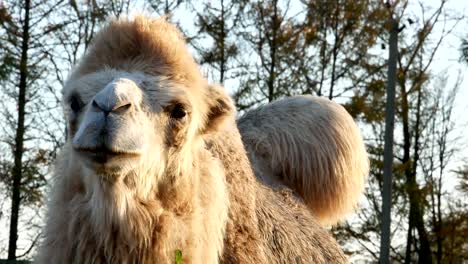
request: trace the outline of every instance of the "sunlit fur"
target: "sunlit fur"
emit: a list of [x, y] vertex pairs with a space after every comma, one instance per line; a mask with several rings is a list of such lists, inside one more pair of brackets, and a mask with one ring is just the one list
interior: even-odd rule
[[[346, 258], [336, 242], [316, 220], [300, 197], [295, 192], [296, 188], [273, 188], [256, 177], [237, 128], [233, 103], [222, 88], [207, 83], [187, 49], [179, 31], [163, 19], [140, 18], [112, 20], [96, 36], [91, 46], [66, 83], [63, 94], [63, 105], [68, 124], [68, 140], [58, 158], [42, 245], [37, 259], [38, 263], [175, 263], [176, 251], [181, 250], [184, 263], [346, 263]], [[116, 127], [106, 133], [122, 134], [145, 143], [133, 146], [138, 158], [120, 160], [109, 164], [93, 163], [80, 150], [79, 129], [92, 132], [89, 136], [99, 135], [84, 120], [98, 113], [92, 103], [96, 95], [116, 79], [120, 89], [131, 88], [136, 94], [130, 111], [111, 120]], [[180, 121], [172, 120], [167, 111], [176, 102], [182, 102], [186, 107], [188, 116]], [[78, 94], [85, 105], [80, 112], [71, 111], [70, 99]], [[110, 148], [123, 146], [126, 137], [111, 143]], [[268, 170], [260, 171], [258, 163], [253, 165], [256, 172], [266, 174]]]
[[327, 225], [333, 224], [354, 209], [363, 190], [369, 168], [366, 150], [359, 130], [354, 121], [344, 108], [338, 104], [325, 98], [309, 96], [299, 96], [281, 100], [258, 108], [245, 114], [238, 122], [242, 137], [255, 168], [257, 176], [269, 185], [279, 187], [283, 184], [288, 186], [297, 192], [304, 200], [321, 223]]

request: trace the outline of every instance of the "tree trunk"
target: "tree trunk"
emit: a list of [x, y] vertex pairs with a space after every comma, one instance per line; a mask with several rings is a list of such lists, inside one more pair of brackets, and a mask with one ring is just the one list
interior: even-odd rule
[[[420, 245], [418, 249], [418, 263], [432, 263], [432, 255], [426, 230], [425, 230], [423, 214], [423, 207], [422, 200], [420, 196], [421, 194], [416, 181], [416, 169], [417, 165], [416, 162], [412, 163], [410, 154], [411, 148], [411, 136], [409, 128], [409, 111], [408, 96], [404, 83], [401, 84], [402, 113], [403, 131], [404, 142], [403, 149], [403, 159], [402, 161], [405, 167], [406, 184], [406, 188], [410, 204], [410, 210], [408, 218], [409, 221], [408, 230], [407, 246], [405, 259], [405, 263], [411, 263], [411, 247], [413, 239], [411, 229], [416, 228]], [[415, 144], [419, 144], [419, 142], [415, 142]], [[417, 130], [415, 133], [419, 133]]]
[[278, 26], [277, 7], [277, 1], [273, 1], [274, 8], [272, 20], [273, 20], [272, 38], [271, 42], [270, 49], [271, 62], [269, 71], [268, 88], [268, 101], [271, 102], [274, 100], [274, 94], [275, 90], [274, 88], [274, 84], [276, 77], [275, 70], [276, 72], [275, 66], [276, 68], [276, 38]]
[[338, 51], [340, 47], [340, 41], [339, 37], [338, 28], [339, 20], [338, 22], [339, 7], [340, 6], [336, 5], [335, 12], [335, 16], [333, 24], [334, 38], [334, 42], [332, 50], [332, 68], [330, 84], [329, 96], [327, 97], [331, 100], [333, 99], [334, 95], [334, 90], [336, 75], [336, 65], [337, 61]]
[[18, 222], [21, 198], [20, 192], [21, 186], [23, 162], [22, 164], [25, 124], [26, 89], [28, 73], [27, 65], [28, 61], [29, 27], [29, 22], [30, 0], [25, 0], [25, 8], [24, 6], [25, 13], [21, 48], [20, 69], [19, 68], [20, 78], [18, 87], [19, 91], [18, 100], [18, 120], [15, 139], [14, 158], [14, 166], [12, 172], [13, 179], [12, 190], [12, 202], [11, 209], [10, 228], [8, 254], [8, 260], [12, 260], [16, 259], [16, 255], [18, 232]]
[[225, 47], [226, 35], [225, 30], [225, 13], [224, 0], [221, 0], [221, 37], [220, 41], [221, 49], [220, 71], [220, 83], [223, 84], [224, 80], [225, 71], [226, 71]]

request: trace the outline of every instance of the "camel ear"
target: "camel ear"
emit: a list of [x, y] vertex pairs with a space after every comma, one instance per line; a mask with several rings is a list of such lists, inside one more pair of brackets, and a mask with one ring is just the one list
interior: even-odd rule
[[207, 94], [206, 99], [208, 106], [208, 112], [206, 116], [206, 123], [203, 130], [204, 133], [209, 133], [215, 131], [223, 130], [227, 126], [234, 123], [235, 107], [230, 97], [225, 91], [223, 87], [216, 85], [209, 85]]

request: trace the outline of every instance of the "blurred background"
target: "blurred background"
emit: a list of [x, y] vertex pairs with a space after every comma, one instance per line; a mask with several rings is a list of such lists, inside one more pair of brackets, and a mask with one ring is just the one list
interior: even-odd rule
[[398, 42], [392, 196], [391, 200], [390, 257], [392, 263], [468, 263], [468, 129], [468, 70], [468, 2], [460, 0], [407, 0], [386, 2], [378, 0], [271, 0], [257, 1], [235, 0], [199, 1], [191, 0], [21, 0], [2, 0], [0, 7], [0, 259], [32, 259], [40, 242], [54, 160], [65, 137], [65, 126], [60, 104], [62, 86], [71, 69], [89, 45], [92, 38], [108, 17], [115, 17], [141, 12], [157, 16], [165, 15], [184, 32], [191, 50], [209, 81], [223, 84], [233, 97], [240, 114], [252, 108], [286, 96], [308, 94], [326, 97], [343, 105], [353, 116], [363, 132], [371, 161], [371, 173], [357, 213], [349, 216], [347, 221], [331, 229], [353, 263], [377, 263], [380, 252], [386, 91], [389, 47], [390, 16], [398, 21]]

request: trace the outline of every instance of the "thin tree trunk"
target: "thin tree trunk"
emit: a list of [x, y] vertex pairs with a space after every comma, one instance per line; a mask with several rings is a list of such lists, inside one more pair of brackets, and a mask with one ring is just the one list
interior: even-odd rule
[[26, 94], [26, 89], [28, 73], [27, 63], [28, 63], [29, 28], [29, 22], [30, 0], [25, 0], [25, 13], [21, 48], [20, 69], [20, 78], [18, 87], [19, 91], [18, 100], [18, 120], [15, 139], [14, 160], [14, 166], [12, 172], [13, 179], [12, 192], [12, 198], [9, 239], [8, 256], [8, 260], [12, 260], [16, 259], [16, 255], [18, 232], [18, 222], [21, 198], [20, 194], [23, 164], [22, 162], [25, 127], [25, 116]]
[[280, 25], [277, 25], [278, 21], [277, 12], [277, 1], [273, 1], [274, 6], [273, 17], [273, 23], [272, 38], [271, 42], [270, 49], [271, 62], [269, 71], [268, 88], [268, 101], [271, 102], [275, 99], [274, 96], [274, 84], [276, 77], [275, 73], [276, 69], [276, 48], [277, 50], [276, 43], [277, 39], [276, 41], [278, 26]]
[[[327, 43], [326, 41], [322, 41], [322, 45], [320, 49], [321, 65], [321, 73], [320, 77], [319, 88], [317, 94], [318, 96], [322, 96], [323, 85], [325, 77], [326, 66], [327, 64], [325, 59], [326, 55]], [[326, 33], [326, 30], [324, 30], [325, 38], [324, 36], [325, 40], [327, 35]]]
[[[407, 233], [407, 243], [405, 255], [405, 262], [403, 263], [407, 264], [411, 263], [411, 248], [413, 241], [412, 233], [413, 231], [412, 227], [414, 226], [412, 219], [409, 217], [409, 221]], [[411, 216], [415, 213], [412, 212], [412, 208], [410, 205], [410, 209], [409, 216], [410, 216]]]
[[225, 43], [226, 39], [225, 26], [225, 13], [224, 0], [221, 0], [221, 44], [220, 42], [221, 47], [221, 51], [220, 70], [220, 83], [223, 84], [224, 80], [225, 70], [226, 72], [225, 66], [226, 68], [225, 61]]
[[[429, 241], [427, 232], [424, 225], [423, 210], [421, 209], [423, 205], [419, 203], [416, 208], [415, 218], [416, 218], [415, 224], [418, 232], [419, 237], [420, 245], [418, 252], [418, 263], [423, 264], [428, 264], [432, 263], [432, 252], [430, 248], [430, 241]], [[418, 200], [420, 200], [419, 198], [418, 196]]]
[[331, 100], [333, 99], [333, 95], [335, 82], [336, 68], [337, 54], [337, 50], [336, 46], [334, 46], [333, 51], [332, 68], [331, 78], [329, 94], [328, 98]]
[[339, 40], [338, 25], [339, 21], [338, 20], [339, 6], [337, 5], [335, 10], [334, 31], [334, 43], [332, 51], [332, 68], [330, 84], [329, 96], [328, 97], [331, 101], [333, 98], [334, 88], [335, 84], [336, 74], [336, 65], [338, 53], [339, 45], [340, 47]]
[[[443, 129], [438, 140], [437, 141], [439, 145], [439, 175], [436, 190], [437, 188], [437, 221], [435, 221], [436, 229], [436, 234], [437, 250], [436, 255], [437, 263], [442, 263], [443, 251], [443, 242], [446, 238], [442, 233], [442, 224], [443, 220], [441, 208], [442, 190], [442, 180], [446, 163], [445, 159], [448, 158], [447, 147], [447, 140], [449, 132], [449, 125], [451, 121], [451, 114], [453, 105], [453, 101], [447, 106], [444, 101], [442, 101], [443, 106], [441, 111], [442, 119], [441, 121]], [[445, 108], [446, 106], [450, 109], [446, 114], [445, 112]]]
[[441, 187], [442, 183], [442, 168], [440, 173], [438, 185], [437, 190], [438, 190], [437, 197], [437, 222], [435, 223], [437, 228], [436, 232], [437, 236], [437, 253], [436, 257], [437, 259], [437, 263], [442, 263], [442, 243], [444, 239], [442, 232], [441, 234], [442, 226], [442, 222], [441, 203], [441, 199], [442, 191]]
[[[414, 157], [412, 168], [412, 175], [416, 175], [417, 165], [419, 158], [419, 129], [420, 119], [421, 97], [421, 91], [419, 88], [418, 94], [417, 105], [416, 122], [414, 131], [415, 131], [414, 155]], [[405, 259], [405, 263], [411, 263], [411, 246], [413, 242], [413, 237], [414, 217], [414, 206], [410, 204], [409, 219], [409, 223], [407, 237], [407, 245]], [[408, 107], [406, 99], [404, 99], [406, 105], [405, 108], [406, 110]], [[405, 95], [406, 97], [406, 92]]]
[[411, 248], [413, 239], [412, 238], [412, 231], [414, 226], [414, 222], [415, 198], [414, 200], [415, 192], [415, 179], [413, 179], [413, 175], [412, 170], [410, 166], [410, 151], [411, 145], [409, 127], [409, 109], [406, 89], [404, 83], [401, 83], [402, 114], [403, 130], [404, 143], [403, 146], [403, 158], [402, 162], [405, 167], [406, 185], [407, 193], [409, 197], [410, 206], [408, 218], [408, 227], [407, 240], [405, 260], [405, 264], [411, 263]]
[[410, 204], [408, 232], [408, 236], [407, 241], [410, 242], [407, 246], [406, 250], [405, 263], [411, 263], [411, 248], [412, 234], [410, 231], [415, 227], [418, 233], [420, 246], [418, 249], [418, 263], [432, 263], [432, 256], [427, 234], [425, 229], [422, 208], [420, 193], [416, 180], [416, 164], [411, 162], [410, 152], [411, 150], [411, 136], [409, 128], [409, 112], [408, 95], [404, 84], [401, 84], [402, 90], [401, 94], [402, 102], [402, 111], [403, 133], [404, 140], [403, 151], [403, 159], [402, 161], [405, 167], [406, 184], [407, 192]]

